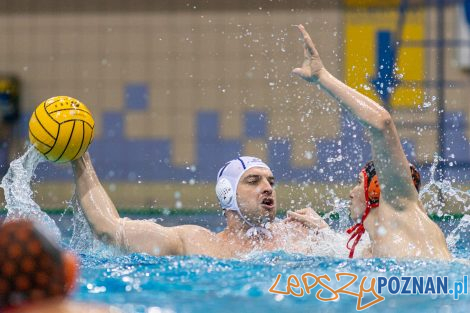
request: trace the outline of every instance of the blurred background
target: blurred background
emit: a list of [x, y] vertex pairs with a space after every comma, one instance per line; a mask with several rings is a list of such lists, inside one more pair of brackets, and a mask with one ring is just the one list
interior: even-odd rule
[[[279, 209], [299, 208], [310, 205], [320, 210], [328, 210], [328, 201], [346, 198], [359, 170], [371, 157], [365, 131], [352, 117], [318, 89], [290, 75], [292, 69], [303, 61], [303, 45], [297, 29], [293, 25], [304, 24], [314, 40], [326, 67], [333, 75], [384, 105], [393, 114], [407, 157], [421, 169], [425, 184], [433, 179], [445, 180], [465, 191], [469, 189], [470, 179], [470, 1], [416, 0], [381, 1], [377, 0], [274, 0], [270, 1], [188, 0], [157, 1], [129, 0], [76, 1], [68, 0], [0, 0], [0, 95], [1, 115], [0, 150], [1, 176], [8, 170], [9, 162], [26, 152], [28, 122], [32, 112], [39, 103], [52, 96], [67, 95], [81, 100], [92, 111], [95, 121], [95, 136], [90, 152], [100, 179], [119, 208], [135, 210], [179, 209], [217, 209], [214, 189], [217, 170], [229, 160], [241, 155], [261, 156], [271, 167], [278, 181]], [[43, 163], [37, 169], [34, 184], [36, 201], [45, 209], [64, 209], [74, 190], [71, 166]], [[0, 207], [6, 205], [0, 189]]]

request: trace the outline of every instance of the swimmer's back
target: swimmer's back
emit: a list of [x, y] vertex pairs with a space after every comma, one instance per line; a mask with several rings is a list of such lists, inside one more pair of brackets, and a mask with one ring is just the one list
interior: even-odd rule
[[451, 259], [451, 255], [448, 250], [446, 241], [444, 236], [438, 225], [429, 218], [423, 209], [419, 199], [418, 202], [408, 201], [405, 206], [404, 210], [396, 210], [384, 201], [380, 202], [378, 220], [373, 222], [377, 222], [380, 226], [376, 228], [377, 233], [376, 240], [372, 253], [377, 257], [391, 257], [404, 259], [411, 258], [421, 258], [440, 259], [447, 260]]

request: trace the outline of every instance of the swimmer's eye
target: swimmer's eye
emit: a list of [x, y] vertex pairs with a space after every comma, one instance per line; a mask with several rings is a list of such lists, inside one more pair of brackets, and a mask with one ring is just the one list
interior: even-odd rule
[[[245, 181], [247, 184], [254, 185], [258, 184], [263, 178], [262, 176], [252, 175], [254, 176], [249, 176]], [[275, 182], [273, 178], [268, 177], [267, 180], [269, 184], [273, 187], [275, 184]]]
[[256, 184], [258, 183], [260, 179], [257, 177], [253, 177], [247, 180], [248, 185], [249, 184]]

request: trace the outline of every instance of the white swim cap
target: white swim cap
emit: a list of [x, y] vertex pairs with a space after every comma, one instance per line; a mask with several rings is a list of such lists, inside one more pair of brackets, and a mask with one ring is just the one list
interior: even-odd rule
[[217, 196], [222, 209], [236, 211], [240, 212], [236, 198], [236, 192], [239, 181], [242, 175], [249, 169], [253, 167], [260, 167], [270, 169], [261, 159], [255, 157], [243, 156], [226, 163], [219, 171], [217, 176], [216, 193]]

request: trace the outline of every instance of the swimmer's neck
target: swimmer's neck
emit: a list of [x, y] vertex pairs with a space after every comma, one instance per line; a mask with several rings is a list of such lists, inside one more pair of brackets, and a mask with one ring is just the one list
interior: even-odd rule
[[379, 225], [385, 221], [379, 221], [378, 218], [378, 210], [381, 208], [379, 207], [376, 208], [371, 210], [368, 216], [365, 220], [364, 223], [364, 227], [367, 232], [372, 243], [378, 239], [378, 228], [381, 226]]
[[257, 236], [249, 238], [247, 235], [248, 230], [253, 227], [246, 223], [239, 217], [237, 212], [227, 211], [225, 214], [227, 222], [227, 227], [220, 234], [224, 237], [232, 239], [236, 239], [240, 241], [252, 242], [253, 240], [260, 239], [266, 240], [267, 238], [261, 234]]

